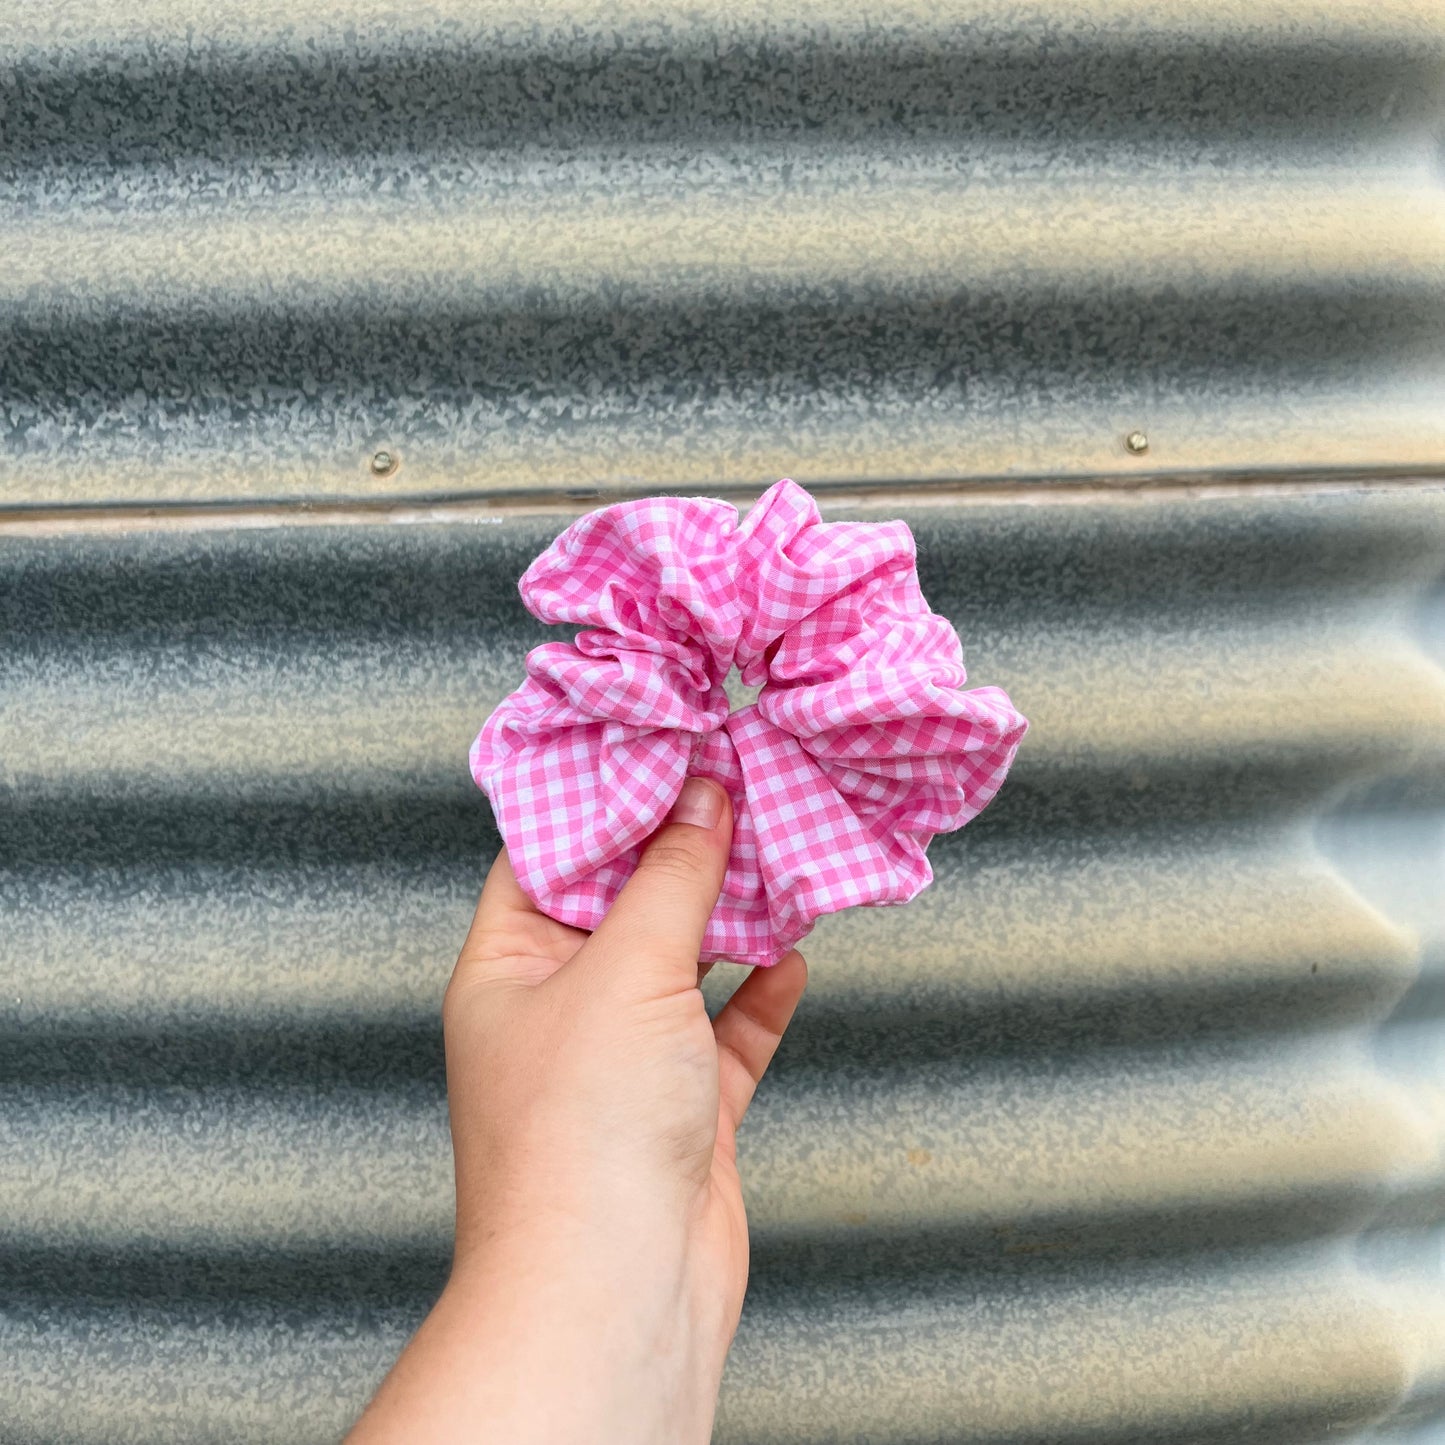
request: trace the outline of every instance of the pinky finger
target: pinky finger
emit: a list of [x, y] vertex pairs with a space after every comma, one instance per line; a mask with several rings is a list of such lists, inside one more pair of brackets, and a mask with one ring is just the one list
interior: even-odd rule
[[775, 1052], [807, 983], [807, 967], [802, 955], [794, 950], [772, 967], [755, 967], [719, 1012], [713, 1025], [720, 1054], [720, 1100], [723, 1111], [736, 1131]]

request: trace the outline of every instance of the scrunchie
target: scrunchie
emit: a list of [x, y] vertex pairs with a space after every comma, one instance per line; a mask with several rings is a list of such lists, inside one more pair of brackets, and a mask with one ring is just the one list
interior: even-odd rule
[[[826, 912], [912, 900], [933, 878], [924, 852], [933, 835], [960, 827], [979, 813], [999, 788], [1028, 725], [999, 687], [966, 690], [960, 640], [948, 621], [930, 610], [919, 589], [912, 533], [903, 521], [822, 523], [812, 496], [786, 477], [771, 487], [742, 521], [731, 504], [702, 498], [649, 498], [608, 506], [575, 521], [526, 569], [519, 586], [527, 610], [544, 622], [584, 624], [573, 644], [545, 643], [527, 654], [527, 680], [490, 715], [469, 751], [472, 775], [491, 801], [520, 886], [541, 911], [559, 921], [588, 931], [598, 925], [691, 774], [715, 779], [731, 796], [735, 829], [723, 890], [706, 930], [701, 960], [775, 964]], [[762, 687], [756, 702], [731, 714], [723, 682], [735, 662], [746, 685]]]

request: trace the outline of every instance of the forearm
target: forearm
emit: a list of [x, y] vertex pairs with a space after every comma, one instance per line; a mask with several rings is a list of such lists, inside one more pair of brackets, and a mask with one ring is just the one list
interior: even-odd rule
[[748, 975], [713, 1021], [697, 986], [699, 953], [728, 859], [732, 819], [725, 790], [703, 780], [719, 797], [710, 822], [681, 814], [653, 839], [601, 925], [589, 935], [541, 914], [523, 893], [504, 851], [493, 866], [442, 1007], [458, 1203], [454, 1263], [449, 1283], [350, 1436], [348, 1445], [708, 1445], [724, 1363], [740, 1316], [748, 1268], [748, 1230], [736, 1163], [736, 1130], [802, 991], [807, 969], [797, 953]]
[[682, 1256], [673, 1270], [659, 1269], [656, 1242], [638, 1236], [633, 1240], [550, 1242], [544, 1250], [513, 1240], [459, 1263], [441, 1296], [405, 1350], [346, 1444], [463, 1445], [492, 1440], [528, 1445], [707, 1445], [727, 1341], [692, 1315]]

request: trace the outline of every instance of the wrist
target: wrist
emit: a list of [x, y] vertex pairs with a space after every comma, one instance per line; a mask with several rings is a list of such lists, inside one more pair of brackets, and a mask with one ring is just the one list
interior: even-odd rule
[[541, 1213], [523, 1225], [476, 1231], [469, 1247], [458, 1250], [451, 1276], [434, 1313], [469, 1339], [496, 1436], [523, 1445], [614, 1445], [707, 1445], [732, 1323], [720, 1318], [720, 1301], [696, 1298], [680, 1227], [675, 1241], [661, 1227], [602, 1229]]

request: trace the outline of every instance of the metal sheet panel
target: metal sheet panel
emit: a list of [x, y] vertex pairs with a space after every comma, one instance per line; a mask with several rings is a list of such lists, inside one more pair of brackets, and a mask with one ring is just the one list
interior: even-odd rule
[[[1233, 0], [858, 6], [851, 3], [519, 6], [350, 0], [307, 8], [256, 0], [220, 7], [197, 0], [13, 0], [0, 20], [0, 309], [6, 352], [0, 381], [1, 499], [14, 504], [440, 494], [578, 487], [763, 486], [785, 471], [804, 482], [1440, 464], [1445, 458], [1444, 14], [1436, 0], [1244, 5]], [[1136, 428], [1150, 438], [1144, 457], [1122, 447]], [[398, 462], [378, 478], [369, 461], [381, 449]]]
[[0, 1403], [3, 1442], [314, 1442], [338, 1437], [440, 1285], [451, 1205], [437, 1004], [495, 834], [463, 766], [469, 738], [543, 632], [519, 607], [514, 578], [578, 505], [560, 494], [754, 489], [785, 473], [821, 491], [832, 515], [909, 517], [927, 593], [968, 638], [974, 681], [1005, 684], [1035, 724], [1012, 780], [981, 820], [933, 849], [937, 885], [912, 906], [827, 919], [812, 938], [813, 985], [744, 1137], [755, 1278], [719, 1408], [719, 1442], [1439, 1441], [1445, 1437], [1445, 1077], [1445, 405], [1445, 18], [1435, 3], [956, 5], [558, 5], [535, 9], [353, 0], [300, 13], [276, 0], [135, 0], [123, 7], [17, 0], [0, 17]]
[[[934, 845], [937, 884], [914, 905], [826, 919], [812, 939], [810, 995], [743, 1140], [756, 1252], [753, 1292], [723, 1394], [720, 1441], [1321, 1440], [1411, 1410], [1434, 1418], [1445, 1361], [1437, 1229], [1445, 1187], [1440, 1104], [1445, 677], [1440, 668], [1445, 490], [1404, 489], [1262, 499], [1123, 498], [1042, 504], [835, 504], [830, 515], [904, 514], [916, 530], [927, 594], [970, 638], [974, 680], [1004, 683], [1036, 724], [1007, 789], [977, 824]], [[466, 742], [544, 632], [519, 607], [513, 579], [561, 520], [480, 513], [473, 524], [319, 526], [14, 529], [0, 543], [5, 635], [1, 1154], [6, 1439], [319, 1441], [337, 1435], [421, 1313], [445, 1270], [450, 1189], [437, 1004], [495, 834], [463, 767]]]

